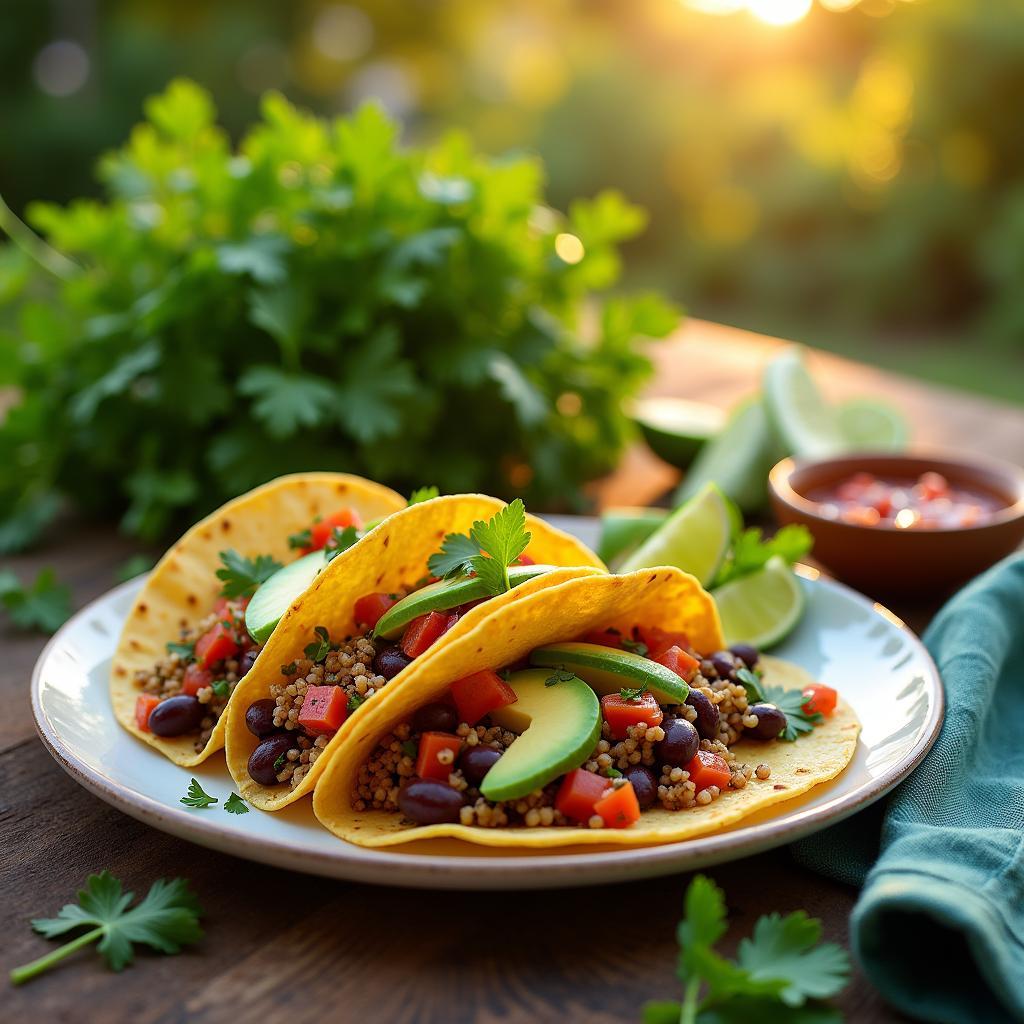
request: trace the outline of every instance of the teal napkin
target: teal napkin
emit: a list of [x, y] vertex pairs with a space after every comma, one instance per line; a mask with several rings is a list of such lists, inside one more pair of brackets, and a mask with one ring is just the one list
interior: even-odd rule
[[1024, 555], [1015, 555], [994, 567], [957, 594], [937, 616], [923, 638], [943, 677], [947, 702], [945, 720], [936, 744], [915, 772], [885, 802], [791, 848], [798, 861], [832, 877], [864, 887], [849, 922], [852, 949], [867, 977], [893, 1005], [913, 1017], [945, 1024], [997, 1024], [1004, 1021], [1024, 1021]]

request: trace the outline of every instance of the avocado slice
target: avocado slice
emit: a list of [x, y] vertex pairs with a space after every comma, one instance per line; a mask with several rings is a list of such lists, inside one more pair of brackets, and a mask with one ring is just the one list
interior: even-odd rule
[[302, 557], [277, 571], [259, 587], [246, 609], [245, 616], [246, 627], [252, 638], [258, 643], [266, 642], [294, 600], [301, 596], [328, 562], [326, 550], [318, 550]]
[[[431, 611], [450, 609], [475, 600], [492, 596], [483, 582], [477, 577], [464, 576], [453, 579], [441, 580], [423, 587], [399, 601], [384, 614], [376, 625], [373, 634], [375, 638], [396, 639], [408, 624], [416, 618]], [[533, 565], [509, 566], [509, 581], [513, 588], [541, 574], [553, 570], [553, 565]]]
[[479, 790], [487, 800], [500, 801], [521, 798], [582, 764], [593, 751], [601, 734], [601, 716], [600, 703], [592, 688], [577, 677], [562, 679], [550, 687], [545, 684], [553, 675], [548, 669], [527, 669], [510, 675], [508, 682], [517, 695], [517, 702], [490, 712], [491, 721], [503, 728], [520, 734], [517, 738], [487, 773]]
[[600, 695], [616, 693], [623, 688], [638, 688], [650, 691], [660, 704], [678, 704], [684, 702], [689, 692], [688, 684], [674, 672], [659, 663], [631, 652], [584, 642], [566, 642], [539, 647], [532, 652], [530, 658], [531, 664], [571, 671], [585, 681]]

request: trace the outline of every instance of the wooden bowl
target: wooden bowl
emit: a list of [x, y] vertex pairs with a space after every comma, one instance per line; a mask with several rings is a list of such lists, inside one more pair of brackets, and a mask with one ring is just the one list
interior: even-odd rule
[[[945, 455], [854, 454], [817, 461], [783, 459], [769, 473], [769, 487], [773, 508], [780, 524], [799, 523], [807, 526], [814, 538], [813, 557], [835, 575], [868, 594], [903, 594], [948, 591], [965, 582], [1015, 550], [1024, 540], [1024, 469], [1003, 461]], [[805, 495], [838, 484], [861, 470], [883, 477], [914, 478], [929, 470], [943, 474], [953, 486], [989, 493], [1006, 505], [977, 526], [936, 529], [900, 529], [884, 524], [872, 526], [857, 525], [823, 516], [820, 503]]]

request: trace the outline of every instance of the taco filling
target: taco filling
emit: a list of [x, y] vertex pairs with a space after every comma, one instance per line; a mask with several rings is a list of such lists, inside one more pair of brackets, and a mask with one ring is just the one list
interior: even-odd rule
[[691, 647], [685, 634], [641, 625], [625, 634], [611, 628], [590, 633], [575, 641], [538, 646], [528, 657], [502, 670], [483, 670], [454, 682], [442, 700], [422, 706], [385, 736], [358, 769], [349, 798], [353, 811], [397, 812], [410, 825], [458, 824], [486, 828], [526, 829], [551, 826], [621, 829], [630, 827], [653, 809], [684, 813], [751, 786], [773, 786], [770, 766], [761, 760], [740, 758], [732, 748], [751, 739], [764, 746], [790, 741], [809, 731], [836, 707], [837, 692], [821, 684], [798, 692], [765, 685], [759, 652], [744, 644], [704, 656]]

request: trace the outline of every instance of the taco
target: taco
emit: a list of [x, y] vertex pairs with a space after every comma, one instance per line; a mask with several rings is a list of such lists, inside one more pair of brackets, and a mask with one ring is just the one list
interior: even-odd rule
[[226, 763], [244, 799], [264, 810], [278, 810], [311, 792], [329, 760], [342, 748], [371, 705], [388, 702], [414, 671], [442, 656], [445, 648], [497, 611], [541, 589], [575, 577], [606, 572], [601, 561], [578, 540], [525, 513], [521, 500], [510, 505], [483, 495], [455, 495], [428, 500], [394, 514], [322, 569], [304, 595], [294, 600], [251, 671], [239, 685], [226, 715]]
[[[140, 592], [127, 619], [111, 665], [110, 693], [115, 715], [122, 726], [182, 766], [195, 766], [223, 745], [223, 712], [238, 681], [256, 664], [263, 644], [249, 637], [243, 620], [251, 597], [285, 564], [306, 565], [306, 583], [291, 581], [300, 592], [316, 572], [314, 563], [325, 564], [339, 541], [351, 539], [357, 530], [406, 506], [406, 500], [395, 491], [359, 477], [336, 473], [307, 473], [281, 477], [236, 498], [191, 528], [160, 560]], [[288, 589], [277, 596], [286, 608], [292, 594]], [[275, 623], [267, 623], [265, 642]]]
[[355, 844], [374, 848], [445, 836], [483, 845], [529, 848], [584, 844], [647, 844], [682, 840], [720, 829], [756, 811], [794, 797], [842, 772], [853, 756], [860, 727], [850, 707], [828, 687], [813, 683], [801, 669], [741, 645], [725, 651], [715, 603], [691, 575], [663, 566], [627, 574], [575, 579], [534, 592], [486, 617], [474, 629], [446, 645], [440, 657], [412, 668], [403, 688], [364, 717], [348, 743], [328, 765], [314, 796], [314, 812], [331, 833]]

